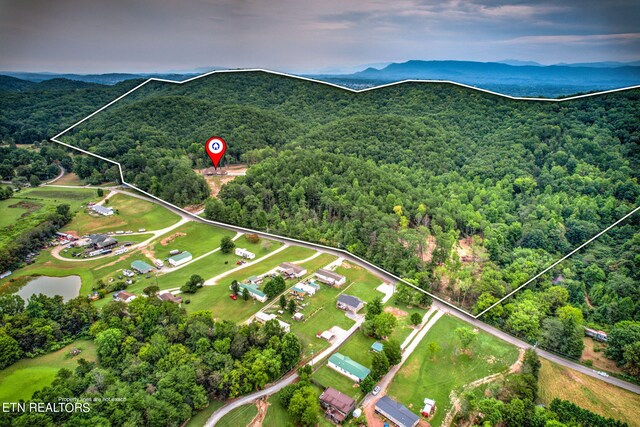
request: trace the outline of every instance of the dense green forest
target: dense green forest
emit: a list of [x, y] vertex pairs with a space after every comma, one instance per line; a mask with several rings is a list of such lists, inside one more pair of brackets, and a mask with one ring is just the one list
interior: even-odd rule
[[[217, 74], [181, 86], [152, 82], [62, 137], [63, 141], [122, 162], [126, 180], [171, 202], [184, 205], [203, 201], [210, 193], [202, 177], [192, 170], [209, 164], [202, 143], [214, 133], [228, 140], [227, 163], [251, 163], [247, 174], [224, 186], [217, 199], [207, 200], [206, 217], [344, 248], [410, 280], [419, 286], [478, 313], [551, 263], [640, 204], [640, 91], [634, 90], [559, 103], [514, 101], [446, 84], [409, 83], [356, 94], [323, 85], [257, 72], [245, 73]], [[591, 325], [613, 332], [621, 321], [640, 321], [640, 221], [637, 214], [488, 314], [486, 319], [516, 335], [573, 358], [582, 351], [582, 325]], [[87, 157], [76, 157], [73, 170], [83, 179], [118, 179], [112, 165]], [[631, 348], [615, 359], [633, 373], [629, 360], [640, 354]], [[460, 254], [461, 241], [474, 248], [471, 257]]]
[[[275, 319], [262, 326], [256, 323], [239, 326], [229, 322], [213, 321], [212, 313], [205, 311], [186, 315], [185, 310], [174, 304], [153, 298], [138, 298], [129, 304], [112, 302], [102, 309], [96, 321], [95, 307], [78, 298], [63, 305], [60, 298], [31, 297], [25, 310], [10, 297], [0, 297], [0, 341], [2, 345], [1, 363], [28, 344], [28, 340], [44, 339], [51, 346], [58, 338], [54, 333], [86, 334], [93, 338], [97, 346], [99, 364], [81, 359], [74, 371], [61, 368], [52, 384], [36, 392], [30, 402], [63, 402], [68, 398], [89, 399], [90, 411], [59, 411], [43, 413], [3, 412], [0, 416], [0, 425], [38, 426], [179, 426], [197, 411], [206, 407], [211, 398], [222, 399], [231, 398], [260, 389], [294, 367], [298, 363], [302, 348], [298, 338], [293, 333], [284, 333]], [[30, 319], [33, 337], [26, 337], [24, 329], [11, 331], [14, 326], [25, 322], [21, 319]]]

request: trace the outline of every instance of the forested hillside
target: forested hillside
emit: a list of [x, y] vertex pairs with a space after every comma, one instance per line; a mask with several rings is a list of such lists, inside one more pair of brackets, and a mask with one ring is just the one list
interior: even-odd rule
[[[227, 162], [252, 162], [247, 174], [224, 186], [217, 199], [207, 202], [206, 214], [209, 218], [345, 248], [413, 281], [421, 287], [478, 313], [545, 267], [640, 204], [640, 91], [629, 91], [561, 103], [513, 101], [445, 84], [405, 84], [357, 94], [322, 85], [264, 73], [216, 74], [181, 86], [152, 82], [63, 137], [64, 141], [124, 163], [126, 180], [169, 201], [184, 205], [203, 201], [210, 193], [202, 178], [191, 170], [208, 164], [202, 143], [214, 133], [228, 141]], [[640, 320], [639, 266], [640, 221], [636, 215], [504, 304], [488, 313], [488, 319], [517, 335], [574, 357], [582, 350], [581, 325], [591, 325], [610, 330], [621, 320]], [[88, 158], [77, 158], [73, 169], [83, 178], [111, 174], [110, 165]], [[631, 359], [621, 351], [617, 360], [623, 365]]]

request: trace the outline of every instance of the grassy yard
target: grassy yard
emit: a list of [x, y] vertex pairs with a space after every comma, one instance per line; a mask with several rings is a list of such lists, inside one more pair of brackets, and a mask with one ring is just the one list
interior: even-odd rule
[[104, 206], [116, 209], [118, 213], [111, 216], [103, 216], [90, 214], [86, 211], [79, 212], [71, 223], [65, 227], [65, 231], [74, 231], [80, 235], [88, 234], [98, 232], [114, 231], [121, 230], [125, 231], [129, 230], [136, 231], [142, 228], [149, 230], [158, 230], [169, 226], [180, 220], [179, 216], [160, 205], [123, 194], [115, 194], [109, 198], [109, 203]]
[[55, 181], [54, 185], [79, 186], [81, 186], [86, 184], [74, 173], [66, 172], [65, 175], [56, 181]]
[[[74, 369], [79, 359], [84, 358], [90, 361], [96, 361], [96, 346], [91, 340], [78, 340], [73, 343], [57, 351], [31, 359], [23, 359], [0, 371], [0, 402], [16, 402], [21, 399], [29, 399], [34, 392], [50, 384], [60, 368]], [[70, 357], [69, 352], [75, 347], [82, 349], [81, 354], [75, 357]]]
[[[169, 233], [151, 242], [148, 248], [157, 258], [164, 259], [168, 257], [171, 250], [189, 251], [195, 258], [219, 247], [222, 238], [226, 236], [232, 237], [236, 234], [232, 231], [206, 224], [194, 222], [189, 222], [173, 230]], [[243, 244], [246, 239], [243, 237], [237, 242]]]
[[343, 262], [343, 265], [335, 269], [336, 273], [343, 275], [347, 278], [347, 283], [342, 287], [343, 289], [353, 283], [359, 285], [350, 287], [344, 293], [355, 296], [366, 302], [370, 301], [376, 297], [383, 297], [385, 295], [375, 290], [384, 281], [369, 271], [359, 266], [347, 262]]
[[263, 426], [268, 427], [272, 426], [275, 427], [295, 427], [295, 424], [293, 420], [289, 415], [285, 407], [280, 403], [280, 393], [276, 393], [268, 398], [268, 408], [263, 422]]
[[323, 253], [313, 259], [300, 264], [299, 265], [307, 270], [309, 275], [310, 274], [318, 269], [323, 267], [327, 265], [336, 260], [336, 256], [329, 254]]
[[[418, 414], [424, 398], [428, 397], [436, 400], [437, 404], [436, 414], [428, 421], [434, 426], [439, 426], [450, 407], [449, 395], [452, 390], [456, 390], [468, 383], [494, 373], [503, 371], [517, 360], [518, 352], [517, 348], [486, 333], [480, 331], [470, 347], [471, 355], [459, 352], [458, 343], [453, 333], [456, 328], [469, 325], [461, 320], [445, 315], [438, 320], [406, 362], [391, 383], [388, 394]], [[442, 348], [433, 361], [428, 353], [426, 344], [431, 341], [437, 342]]]
[[6, 227], [16, 223], [23, 215], [27, 215], [38, 210], [44, 206], [45, 204], [33, 202], [29, 204], [24, 203], [24, 201], [14, 198], [4, 200], [0, 201], [0, 211], [2, 211], [2, 215], [0, 217], [0, 228]]
[[78, 209], [87, 202], [98, 199], [96, 190], [84, 188], [64, 188], [50, 187], [44, 186], [20, 191], [14, 195], [13, 199], [35, 200], [39, 200], [52, 205], [56, 205], [65, 203], [70, 205], [72, 210]]
[[334, 370], [329, 367], [326, 364], [318, 369], [312, 376], [313, 379], [325, 387], [332, 387], [358, 401], [362, 396], [359, 386], [350, 379]]
[[542, 365], [539, 377], [539, 400], [544, 404], [548, 405], [554, 398], [558, 398], [571, 401], [580, 406], [606, 417], [611, 417], [626, 422], [631, 426], [640, 426], [640, 400], [636, 394], [562, 366], [541, 358]]
[[216, 425], [218, 427], [244, 427], [248, 425], [253, 419], [257, 415], [258, 411], [255, 404], [248, 404], [239, 407], [233, 410], [223, 417]]
[[195, 415], [186, 423], [185, 427], [202, 427], [211, 415], [211, 414], [224, 405], [224, 402], [216, 401], [210, 401], [209, 405], [204, 409], [200, 411]]
[[[254, 300], [244, 301], [240, 298], [235, 301], [229, 298], [229, 285], [234, 280], [242, 281], [251, 276], [265, 273], [271, 270], [284, 261], [293, 261], [306, 258], [314, 252], [308, 249], [295, 246], [291, 246], [266, 259], [236, 272], [232, 273], [213, 286], [205, 286], [195, 294], [183, 297], [183, 299], [189, 298], [191, 303], [185, 306], [188, 312], [203, 310], [210, 310], [216, 318], [239, 322], [247, 319], [264, 307], [268, 303], [261, 303]], [[281, 245], [273, 241], [270, 250], [274, 250]], [[207, 259], [218, 254], [218, 252], [206, 258]], [[236, 267], [234, 262], [230, 267]]]

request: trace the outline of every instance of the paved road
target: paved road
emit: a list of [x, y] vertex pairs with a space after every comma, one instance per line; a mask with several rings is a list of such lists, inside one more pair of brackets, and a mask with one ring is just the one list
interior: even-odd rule
[[[279, 241], [286, 244], [292, 244], [332, 254], [338, 257], [342, 257], [355, 264], [367, 269], [389, 283], [395, 283], [399, 280], [390, 273], [380, 268], [346, 252], [328, 247], [314, 244], [258, 231], [252, 230], [252, 232], [263, 238]], [[439, 308], [487, 332], [521, 348], [531, 348], [531, 345], [504, 332], [488, 325], [445, 301], [434, 299], [434, 304]], [[590, 376], [633, 392], [640, 395], [640, 386], [612, 377], [603, 377], [598, 375], [591, 369], [579, 364], [543, 350], [537, 349], [538, 354], [542, 357], [566, 367], [576, 370]], [[128, 191], [116, 190], [125, 194], [165, 206], [169, 210], [183, 217], [189, 217], [195, 221], [214, 225], [234, 231], [246, 233], [247, 229], [240, 227], [208, 220], [184, 211], [165, 202]]]
[[[262, 397], [274, 394], [286, 386], [294, 382], [298, 377], [297, 373], [293, 372], [284, 377], [279, 381], [260, 391], [244, 396], [233, 401], [220, 408], [212, 414], [203, 427], [213, 427], [223, 417], [231, 411], [243, 405], [248, 404]], [[330, 347], [326, 349], [311, 360], [308, 364], [313, 366], [320, 362], [339, 348], [352, 334], [356, 332], [364, 320], [363, 316], [342, 336], [335, 341]]]

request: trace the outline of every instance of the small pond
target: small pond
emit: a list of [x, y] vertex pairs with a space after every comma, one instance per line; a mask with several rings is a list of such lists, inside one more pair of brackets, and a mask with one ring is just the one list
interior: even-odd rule
[[81, 283], [81, 277], [74, 275], [70, 276], [60, 277], [39, 276], [29, 282], [19, 290], [16, 294], [20, 296], [26, 302], [32, 295], [36, 295], [41, 293], [50, 296], [61, 295], [65, 302], [78, 296], [80, 291]]

